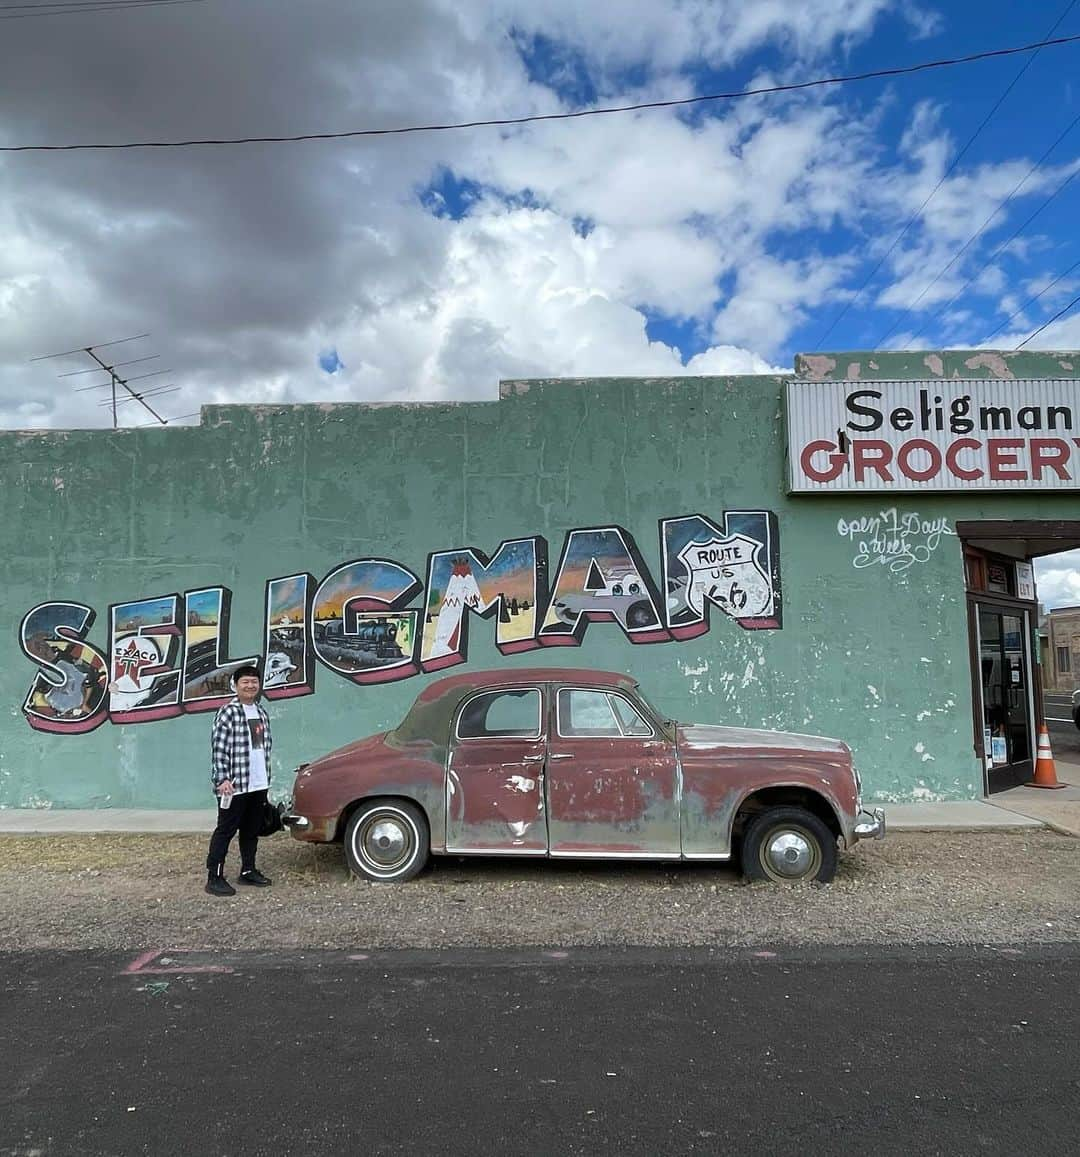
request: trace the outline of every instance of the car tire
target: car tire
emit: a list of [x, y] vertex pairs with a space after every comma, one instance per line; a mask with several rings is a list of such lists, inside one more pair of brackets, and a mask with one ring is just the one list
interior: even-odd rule
[[1080, 709], [1074, 711], [1073, 717], [1074, 723], [1079, 730], [1080, 728]]
[[824, 822], [811, 812], [796, 806], [781, 806], [768, 809], [758, 814], [747, 824], [742, 838], [741, 855], [743, 874], [748, 881], [765, 880], [778, 883], [830, 882], [836, 873], [838, 855], [836, 838]]
[[383, 883], [396, 883], [412, 879], [426, 866], [430, 853], [430, 837], [428, 823], [422, 811], [415, 805], [403, 800], [374, 800], [363, 803], [348, 820], [344, 841], [347, 863], [353, 874], [363, 879]]

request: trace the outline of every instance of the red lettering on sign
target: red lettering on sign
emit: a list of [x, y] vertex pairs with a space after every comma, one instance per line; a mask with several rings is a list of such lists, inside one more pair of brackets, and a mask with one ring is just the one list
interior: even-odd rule
[[[942, 456], [938, 447], [927, 439], [912, 439], [902, 444], [897, 454], [897, 464], [902, 474], [907, 478], [918, 481], [926, 481], [938, 474], [942, 465]], [[929, 465], [921, 469], [911, 465], [911, 456], [918, 452], [925, 453], [929, 459]]]
[[947, 470], [956, 477], [965, 480], [976, 480], [983, 477], [984, 471], [979, 467], [963, 467], [958, 461], [958, 456], [961, 451], [966, 450], [980, 451], [981, 443], [973, 438], [960, 438], [950, 444], [945, 454], [945, 462]]
[[1031, 454], [1032, 477], [1034, 481], [1042, 481], [1044, 466], [1048, 466], [1063, 481], [1070, 481], [1070, 475], [1066, 468], [1070, 455], [1070, 449], [1065, 440], [1057, 438], [1034, 438], [1030, 440]]
[[856, 482], [862, 482], [869, 471], [876, 472], [882, 481], [893, 482], [893, 476], [888, 467], [892, 458], [892, 449], [886, 441], [874, 439], [859, 439], [852, 441], [852, 450], [854, 473]]
[[[828, 482], [836, 479], [842, 471], [846, 461], [846, 456], [836, 451], [834, 443], [825, 440], [815, 440], [805, 446], [800, 456], [800, 466], [804, 475], [814, 481], [821, 482]], [[814, 465], [813, 457], [819, 453], [827, 453], [829, 465], [822, 470]]]
[[1022, 438], [992, 438], [987, 440], [990, 478], [995, 481], [1026, 480], [1028, 476], [1025, 470], [1018, 463], [1017, 452], [1026, 444]]

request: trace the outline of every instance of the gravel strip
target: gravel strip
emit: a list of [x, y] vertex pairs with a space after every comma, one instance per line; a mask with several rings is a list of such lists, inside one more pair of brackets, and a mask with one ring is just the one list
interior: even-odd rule
[[282, 834], [262, 843], [259, 866], [276, 882], [270, 889], [241, 889], [234, 899], [213, 898], [202, 892], [206, 838], [189, 836], [0, 836], [0, 949], [126, 949], [431, 948], [454, 946], [610, 945], [731, 946], [786, 944], [987, 944], [1080, 941], [1080, 841], [1042, 830], [1018, 833], [896, 833], [842, 856], [838, 877], [830, 886], [743, 885], [732, 866], [439, 859], [419, 879], [403, 885], [372, 885], [349, 876], [340, 846], [303, 845]]

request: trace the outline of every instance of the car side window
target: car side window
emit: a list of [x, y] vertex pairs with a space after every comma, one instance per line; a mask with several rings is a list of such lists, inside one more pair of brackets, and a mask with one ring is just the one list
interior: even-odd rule
[[564, 688], [558, 693], [558, 730], [562, 736], [621, 736], [621, 731], [607, 695], [602, 692]]
[[534, 688], [516, 688], [488, 692], [477, 695], [468, 700], [460, 712], [457, 725], [457, 738], [462, 739], [507, 738], [538, 738], [541, 733], [541, 700], [539, 690]]
[[558, 731], [563, 737], [651, 737], [654, 733], [652, 727], [630, 702], [618, 695], [596, 690], [565, 688], [559, 690], [557, 701]]
[[623, 731], [626, 736], [641, 737], [649, 737], [653, 735], [653, 728], [629, 701], [617, 695], [610, 695], [609, 699]]
[[566, 737], [605, 737], [612, 738], [653, 736], [653, 729], [628, 701], [617, 695], [597, 690], [563, 688], [558, 692], [557, 707], [559, 735]]

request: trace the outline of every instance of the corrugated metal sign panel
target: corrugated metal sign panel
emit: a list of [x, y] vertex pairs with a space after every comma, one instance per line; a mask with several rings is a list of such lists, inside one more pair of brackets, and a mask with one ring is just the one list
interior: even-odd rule
[[1080, 489], [1080, 380], [999, 380], [942, 380], [811, 382], [791, 379], [786, 386], [787, 436], [790, 491], [808, 493], [846, 491], [864, 492], [980, 490]]

